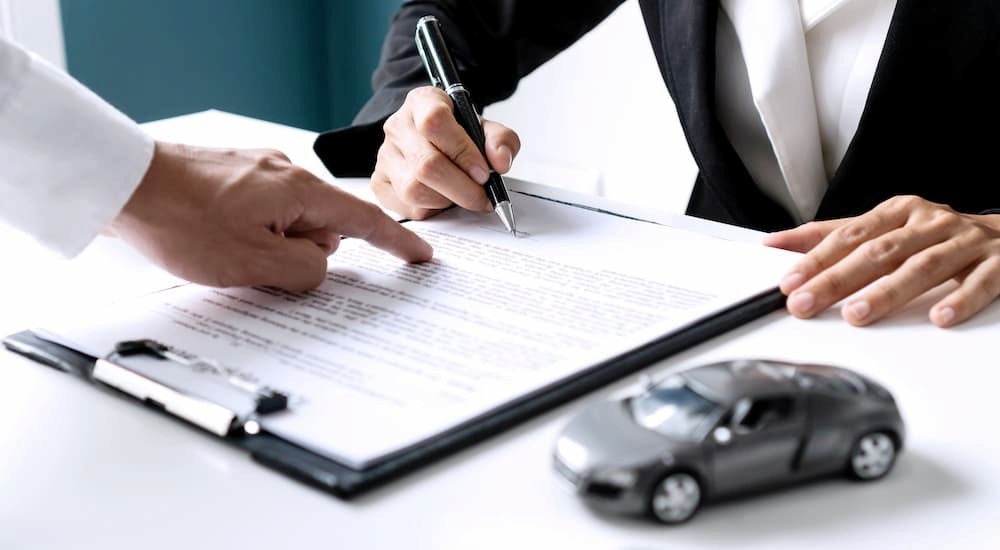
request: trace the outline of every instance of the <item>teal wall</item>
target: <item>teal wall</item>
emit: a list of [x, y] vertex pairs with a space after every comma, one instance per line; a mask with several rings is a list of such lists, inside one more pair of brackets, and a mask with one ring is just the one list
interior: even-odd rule
[[214, 108], [314, 130], [321, 130], [346, 125], [370, 94], [370, 75], [377, 62], [380, 45], [400, 0], [181, 0], [161, 1], [107, 0], [61, 0], [61, 6], [69, 72], [122, 111], [141, 122]]

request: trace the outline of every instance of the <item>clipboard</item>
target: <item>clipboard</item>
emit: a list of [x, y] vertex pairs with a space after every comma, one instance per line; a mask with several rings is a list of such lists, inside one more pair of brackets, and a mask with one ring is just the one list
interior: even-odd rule
[[267, 388], [235, 380], [223, 380], [219, 386], [227, 388], [211, 395], [195, 395], [163, 381], [142, 380], [143, 363], [160, 362], [156, 368], [210, 368], [213, 358], [190, 356], [166, 343], [150, 340], [122, 342], [103, 357], [94, 357], [41, 338], [28, 330], [5, 337], [3, 344], [9, 350], [88, 382], [109, 387], [126, 398], [149, 405], [166, 415], [211, 434], [224, 442], [245, 450], [259, 464], [343, 499], [349, 499], [481, 441], [657, 362], [784, 307], [785, 296], [775, 287], [746, 299], [677, 331], [582, 371], [558, 384], [548, 386], [513, 400], [486, 416], [460, 424], [404, 451], [364, 469], [355, 469], [255, 427], [254, 418], [284, 409], [286, 397]]

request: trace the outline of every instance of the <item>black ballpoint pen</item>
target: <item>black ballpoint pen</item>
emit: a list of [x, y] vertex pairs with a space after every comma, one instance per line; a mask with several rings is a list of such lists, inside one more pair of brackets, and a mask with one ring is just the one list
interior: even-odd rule
[[[438, 21], [435, 16], [424, 16], [417, 22], [415, 39], [418, 51], [433, 85], [445, 91], [452, 100], [456, 119], [465, 130], [486, 159], [485, 136], [480, 119], [470, 94], [459, 79], [457, 69], [446, 46]], [[484, 186], [487, 195], [496, 213], [508, 231], [516, 236], [516, 226], [507, 190], [502, 178], [490, 165], [488, 159], [489, 177]]]

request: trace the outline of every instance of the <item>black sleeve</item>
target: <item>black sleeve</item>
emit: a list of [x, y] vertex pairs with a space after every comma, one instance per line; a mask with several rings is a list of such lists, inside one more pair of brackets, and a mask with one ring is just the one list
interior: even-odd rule
[[417, 52], [414, 37], [417, 22], [422, 16], [433, 15], [437, 17], [466, 87], [482, 107], [512, 96], [520, 79], [570, 45], [614, 11], [625, 0], [407, 0], [394, 16], [390, 30], [383, 44], [380, 61], [372, 77], [374, 94], [355, 117], [352, 126], [321, 133], [314, 145], [314, 150], [335, 177], [367, 177], [373, 172], [377, 150], [384, 138], [382, 126], [386, 118], [398, 109], [411, 89], [430, 84]]

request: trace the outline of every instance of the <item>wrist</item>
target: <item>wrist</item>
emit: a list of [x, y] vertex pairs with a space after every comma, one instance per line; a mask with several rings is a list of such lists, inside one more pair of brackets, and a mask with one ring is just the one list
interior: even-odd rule
[[131, 195], [109, 226], [112, 231], [118, 232], [139, 222], [149, 217], [149, 209], [154, 207], [159, 190], [169, 178], [170, 167], [173, 163], [172, 157], [176, 157], [176, 151], [180, 146], [155, 140], [149, 164], [145, 172]]

